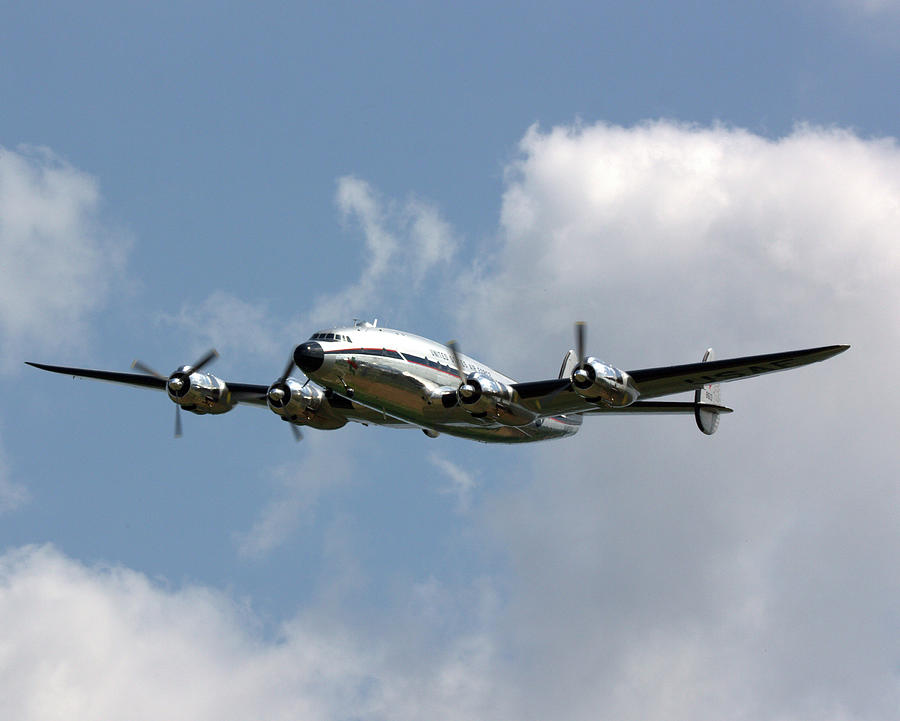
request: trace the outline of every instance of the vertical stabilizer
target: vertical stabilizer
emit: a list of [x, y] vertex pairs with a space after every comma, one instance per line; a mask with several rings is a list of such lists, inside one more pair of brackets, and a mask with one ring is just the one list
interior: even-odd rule
[[[715, 433], [719, 424], [719, 411], [703, 406], [721, 406], [721, 395], [719, 383], [706, 385], [695, 391], [695, 419], [698, 427], [705, 435], [711, 435]], [[715, 356], [713, 349], [708, 347], [701, 361], [706, 362], [714, 360]]]
[[568, 351], [563, 360], [558, 377], [561, 379], [570, 377], [578, 364], [579, 360], [575, 350], [573, 349]]

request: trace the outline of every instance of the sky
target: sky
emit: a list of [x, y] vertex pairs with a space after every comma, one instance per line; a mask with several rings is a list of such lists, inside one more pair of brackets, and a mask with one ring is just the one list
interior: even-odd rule
[[[786, 0], [755, 3], [166, 3], [9, 3], [0, 10], [0, 526], [0, 717], [22, 719], [448, 719], [894, 719], [900, 704], [900, 499], [896, 366], [900, 355], [900, 4], [893, 0]], [[573, 321], [586, 321], [589, 353], [625, 369], [698, 361], [710, 345], [721, 358], [842, 342], [853, 348], [823, 364], [723, 386], [723, 401], [734, 409], [712, 438], [699, 434], [691, 418], [590, 418], [575, 438], [512, 448], [352, 424], [336, 432], [307, 430], [300, 445], [267, 409], [242, 407], [219, 417], [184, 416], [184, 438], [173, 439], [174, 407], [163, 394], [41, 373], [24, 360], [126, 371], [134, 358], [165, 372], [218, 348], [212, 372], [227, 380], [268, 384], [278, 376], [298, 340], [356, 317], [459, 345], [466, 353], [522, 381], [554, 377], [573, 340]]]

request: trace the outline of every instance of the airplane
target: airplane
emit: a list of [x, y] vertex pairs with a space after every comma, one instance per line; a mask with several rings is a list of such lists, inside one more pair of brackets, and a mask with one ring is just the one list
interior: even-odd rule
[[[846, 351], [850, 345], [835, 345], [715, 361], [711, 347], [698, 363], [624, 371], [585, 353], [586, 324], [575, 323], [576, 347], [566, 353], [557, 378], [520, 383], [462, 353], [454, 340], [443, 344], [406, 332], [377, 326], [377, 319], [320, 331], [296, 346], [282, 374], [270, 385], [230, 382], [202, 370], [219, 354], [213, 349], [192, 365], [182, 366], [166, 377], [137, 360], [131, 365], [139, 374], [26, 363], [45, 371], [166, 391], [176, 405], [175, 436], [182, 434], [180, 409], [200, 415], [226, 413], [239, 404], [265, 406], [289, 424], [297, 440], [302, 439], [300, 425], [330, 431], [350, 423], [420, 429], [432, 439], [444, 434], [485, 442], [506, 443], [535, 442], [577, 434], [585, 416], [610, 413], [691, 414], [701, 432], [711, 436], [718, 428], [720, 415], [733, 412], [721, 403], [720, 384], [819, 362]], [[658, 400], [666, 396], [692, 391], [692, 400]], [[303, 382], [291, 376], [295, 365], [307, 378]]]

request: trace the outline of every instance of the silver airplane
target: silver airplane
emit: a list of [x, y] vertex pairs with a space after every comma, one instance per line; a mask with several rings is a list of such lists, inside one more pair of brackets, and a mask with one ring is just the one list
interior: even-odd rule
[[[394, 427], [418, 428], [433, 439], [441, 433], [486, 442], [511, 443], [539, 441], [573, 435], [580, 429], [585, 415], [614, 413], [692, 414], [700, 431], [711, 436], [718, 428], [719, 416], [733, 411], [721, 404], [719, 384], [823, 361], [850, 348], [845, 344], [715, 361], [711, 348], [699, 363], [623, 371], [585, 353], [585, 323], [576, 323], [576, 349], [567, 351], [557, 378], [520, 383], [461, 353], [455, 341], [443, 344], [406, 332], [376, 326], [377, 320], [315, 332], [308, 341], [298, 344], [282, 375], [269, 386], [225, 381], [203, 370], [218, 354], [213, 349], [192, 365], [179, 367], [167, 378], [137, 360], [132, 365], [140, 374], [56, 366], [27, 362], [33, 367], [57, 373], [164, 390], [176, 405], [175, 436], [181, 436], [180, 408], [201, 415], [226, 413], [239, 404], [266, 406], [290, 425], [298, 441], [302, 437], [299, 425], [330, 431], [344, 426], [348, 421]], [[671, 401], [658, 398], [691, 391], [691, 400]], [[290, 376], [295, 366], [307, 376], [305, 382]]]

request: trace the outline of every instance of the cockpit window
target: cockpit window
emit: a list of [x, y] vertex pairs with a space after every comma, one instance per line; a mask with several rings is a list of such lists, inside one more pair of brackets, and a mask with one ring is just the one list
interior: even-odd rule
[[320, 331], [313, 334], [309, 340], [341, 341], [350, 343], [350, 339], [348, 336], [341, 334], [329, 333]]

